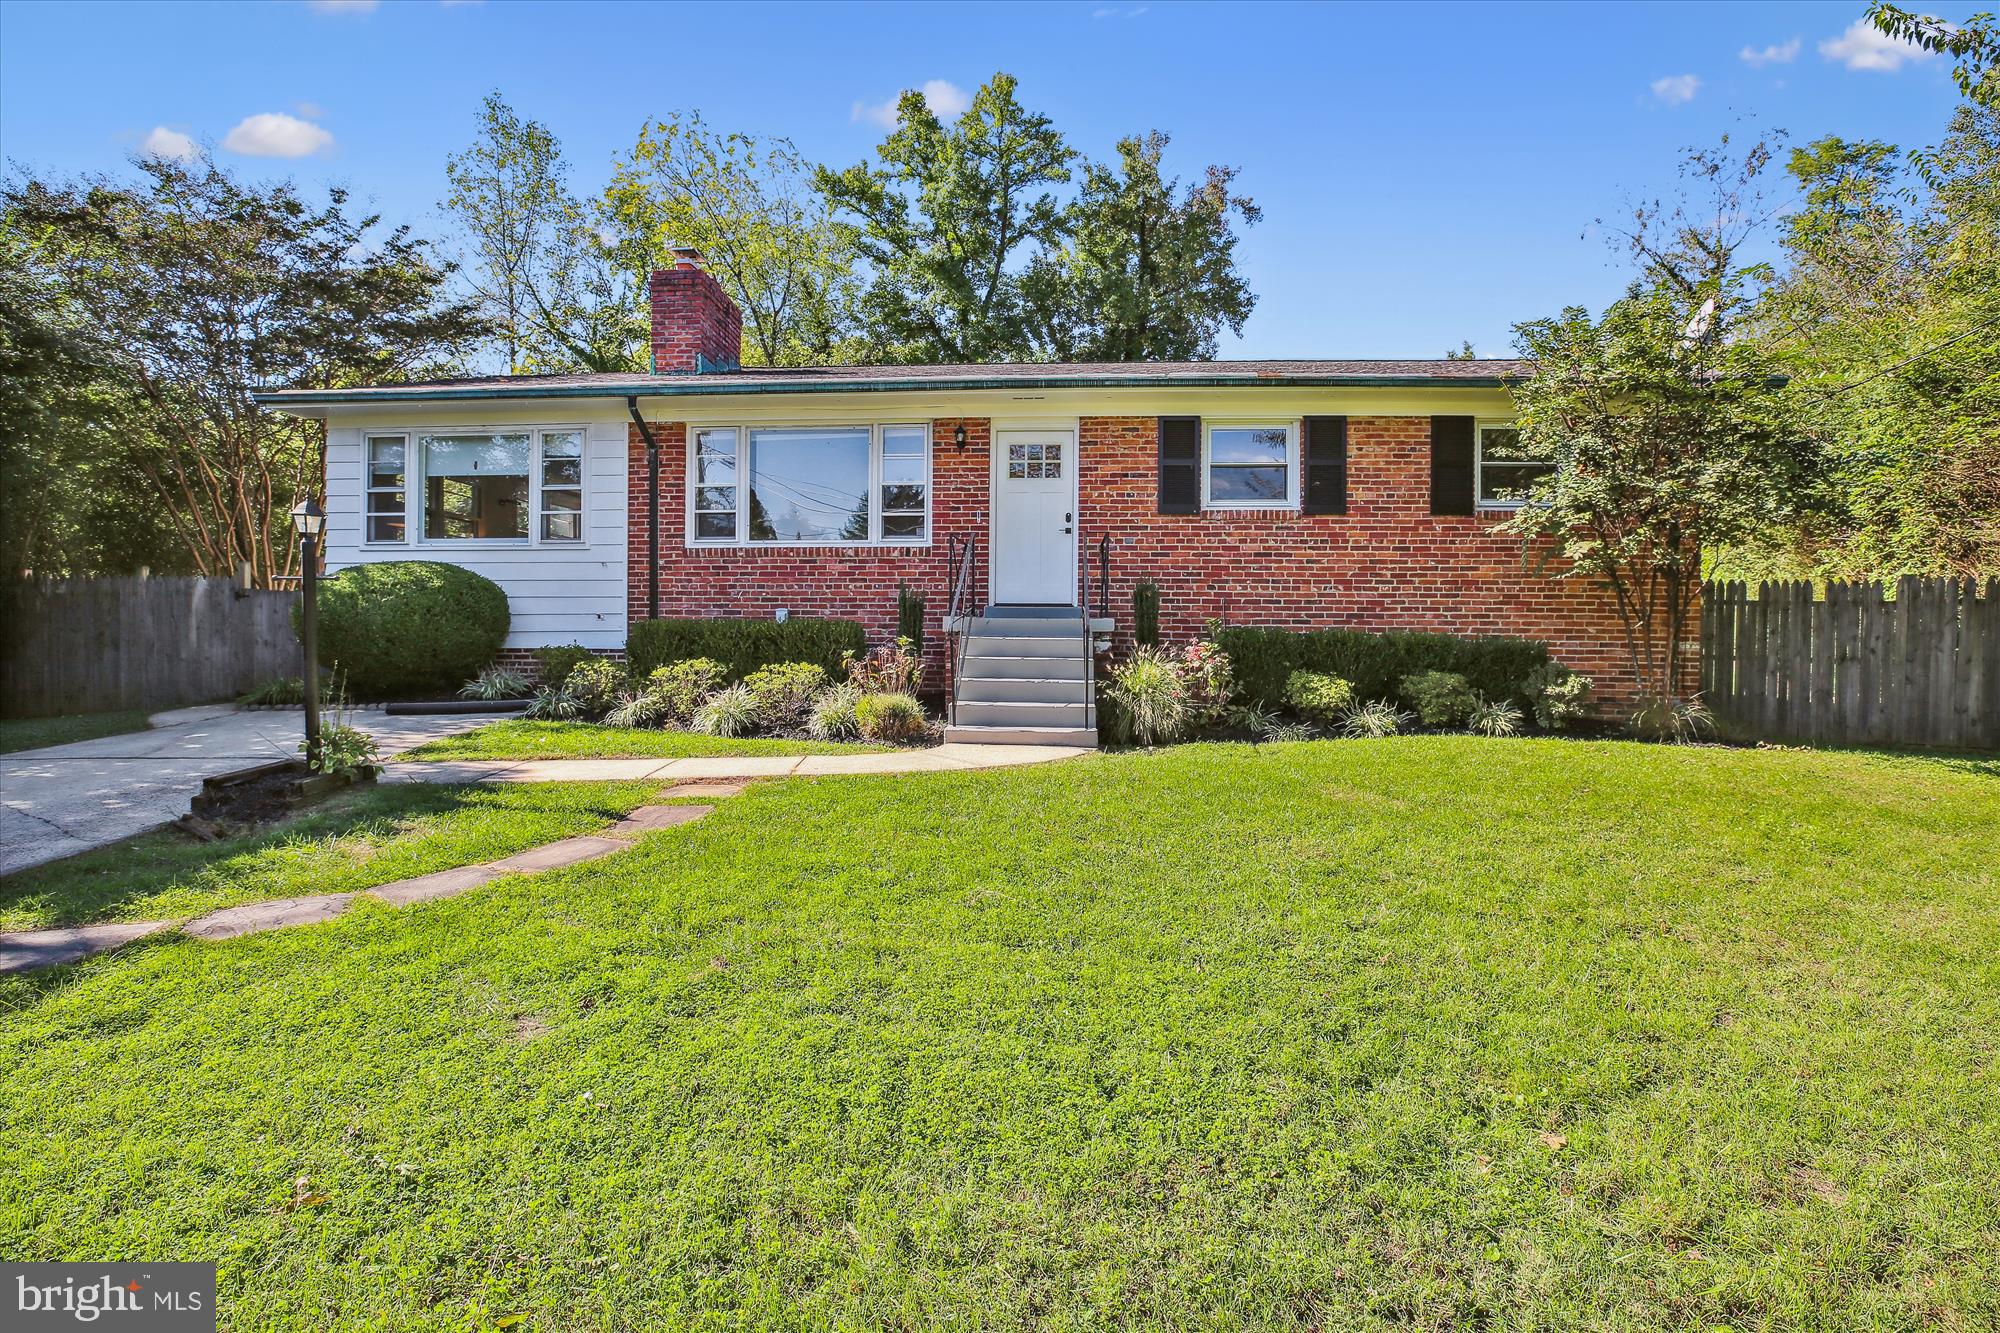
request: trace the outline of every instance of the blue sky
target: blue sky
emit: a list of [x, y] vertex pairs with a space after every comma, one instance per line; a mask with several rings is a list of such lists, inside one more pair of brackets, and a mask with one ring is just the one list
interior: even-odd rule
[[1785, 127], [1798, 143], [1829, 133], [1916, 145], [1937, 139], [1956, 99], [1944, 59], [1919, 59], [1854, 30], [1863, 4], [1470, 5], [1202, 5], [1143, 0], [1001, 5], [843, 5], [410, 3], [0, 4], [0, 150], [15, 167], [63, 173], [117, 169], [143, 143], [211, 142], [222, 159], [248, 173], [344, 184], [393, 219], [435, 235], [444, 158], [471, 138], [479, 99], [492, 88], [560, 136], [579, 188], [594, 189], [649, 116], [697, 108], [717, 127], [790, 136], [808, 156], [839, 166], [862, 160], [884, 132], [871, 113], [903, 88], [933, 84], [946, 106], [999, 69], [1018, 76], [1024, 103], [1051, 116], [1079, 150], [1107, 158], [1117, 137], [1157, 127], [1173, 135], [1169, 166], [1189, 178], [1211, 161], [1240, 166], [1239, 186], [1266, 210], [1239, 252], [1260, 304], [1240, 339], [1224, 338], [1223, 356], [1436, 356], [1469, 337], [1486, 356], [1509, 352], [1511, 323], [1577, 303], [1600, 307], [1624, 280], [1592, 222], [1670, 184], [1680, 147], [1759, 127]]

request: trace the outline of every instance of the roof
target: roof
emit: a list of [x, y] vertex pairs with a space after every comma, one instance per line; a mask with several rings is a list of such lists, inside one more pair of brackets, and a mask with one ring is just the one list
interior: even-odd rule
[[433, 400], [828, 393], [878, 391], [1110, 387], [1501, 387], [1528, 374], [1525, 360], [1296, 360], [1094, 363], [1002, 363], [975, 365], [865, 365], [795, 368], [762, 368], [695, 374], [659, 375], [626, 373], [474, 377], [330, 390], [281, 390], [254, 395], [259, 403], [275, 406]]

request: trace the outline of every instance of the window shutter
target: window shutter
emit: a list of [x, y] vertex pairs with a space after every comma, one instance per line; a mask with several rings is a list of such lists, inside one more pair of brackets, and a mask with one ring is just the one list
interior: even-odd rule
[[1431, 513], [1435, 515], [1471, 515], [1475, 513], [1474, 476], [1474, 418], [1469, 416], [1433, 416], [1431, 422]]
[[1201, 505], [1201, 419], [1197, 417], [1160, 417], [1158, 424], [1158, 512], [1162, 514], [1197, 514]]
[[1347, 419], [1343, 416], [1320, 416], [1304, 418], [1302, 449], [1302, 509], [1307, 514], [1345, 514], [1347, 510]]

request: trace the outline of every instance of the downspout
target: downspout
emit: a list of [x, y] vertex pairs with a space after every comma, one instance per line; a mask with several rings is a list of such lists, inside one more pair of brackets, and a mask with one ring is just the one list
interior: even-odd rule
[[648, 619], [657, 619], [659, 614], [659, 455], [657, 442], [638, 409], [636, 396], [628, 396], [627, 403], [631, 419], [645, 441], [648, 478], [648, 524], [647, 541], [648, 563]]

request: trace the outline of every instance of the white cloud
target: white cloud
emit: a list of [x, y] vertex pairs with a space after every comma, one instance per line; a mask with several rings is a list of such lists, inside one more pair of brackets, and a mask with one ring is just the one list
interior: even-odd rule
[[1904, 64], [1933, 58], [1936, 53], [1885, 35], [1865, 18], [1854, 22], [1840, 37], [1823, 40], [1817, 45], [1822, 57], [1840, 62], [1852, 70], [1895, 72]]
[[317, 12], [331, 14], [365, 15], [379, 8], [379, 0], [308, 0], [308, 7]]
[[1746, 46], [1739, 52], [1741, 60], [1756, 67], [1774, 63], [1783, 64], [1792, 62], [1800, 52], [1802, 43], [1800, 38], [1795, 37], [1787, 42], [1765, 46], [1761, 48]]
[[260, 113], [246, 118], [231, 130], [224, 139], [223, 146], [230, 151], [250, 156], [292, 158], [305, 157], [323, 151], [333, 144], [333, 136], [319, 125], [282, 113]]
[[1687, 103], [1695, 97], [1701, 85], [1699, 77], [1693, 74], [1683, 74], [1660, 78], [1652, 82], [1650, 86], [1655, 97], [1669, 105], [1677, 105]]
[[156, 126], [145, 138], [139, 146], [140, 155], [184, 161], [194, 160], [199, 154], [199, 147], [189, 135], [163, 126]]
[[[971, 95], [943, 78], [925, 81], [920, 90], [928, 108], [941, 119], [949, 120], [963, 114], [970, 107]], [[870, 104], [858, 101], [852, 104], [850, 119], [854, 122], [868, 121], [887, 128], [894, 128], [897, 123], [899, 97], [877, 104]]]

